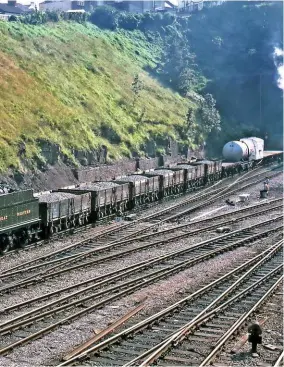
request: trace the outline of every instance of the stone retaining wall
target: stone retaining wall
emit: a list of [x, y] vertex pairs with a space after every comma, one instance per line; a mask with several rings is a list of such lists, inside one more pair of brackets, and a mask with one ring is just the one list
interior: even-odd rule
[[168, 156], [164, 156], [160, 158], [148, 158], [132, 159], [118, 161], [112, 165], [101, 165], [97, 167], [86, 167], [72, 170], [75, 177], [80, 183], [85, 182], [111, 180], [118, 177], [136, 172], [138, 170], [144, 171], [157, 168], [164, 165], [168, 167], [177, 163], [183, 161], [181, 156], [173, 157]]
[[125, 160], [116, 162], [114, 165], [103, 165], [96, 167], [91, 167], [76, 169], [72, 170], [76, 179], [80, 182], [102, 181], [114, 179], [116, 177], [132, 173], [136, 171], [136, 160], [135, 159], [131, 160]]

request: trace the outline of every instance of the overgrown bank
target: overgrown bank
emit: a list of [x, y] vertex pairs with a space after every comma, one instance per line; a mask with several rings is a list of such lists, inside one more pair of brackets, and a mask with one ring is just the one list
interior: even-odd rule
[[[131, 150], [139, 150], [141, 145], [151, 136], [163, 138], [167, 135], [175, 136], [176, 126], [182, 126], [188, 105], [188, 101], [169, 89], [162, 86], [142, 69], [154, 65], [156, 59], [161, 51], [158, 46], [149, 42], [141, 32], [120, 32], [103, 31], [88, 23], [84, 24], [61, 22], [38, 26], [0, 22], [0, 135], [0, 169], [3, 170], [10, 166], [20, 166], [19, 154], [26, 162], [35, 155], [40, 159], [39, 141], [46, 140], [59, 145], [62, 153], [72, 159], [72, 150], [92, 150], [104, 144], [108, 149], [110, 157], [117, 157], [124, 154], [130, 154]], [[132, 85], [135, 73], [139, 75], [143, 85], [139, 98], [135, 98]]]
[[[39, 13], [20, 22], [0, 22], [0, 170], [4, 171], [9, 167], [23, 169], [46, 166], [46, 158], [42, 153], [42, 146], [47, 143], [55, 146], [65, 163], [77, 164], [78, 152], [97, 152], [103, 149], [111, 160], [124, 156], [142, 155], [150, 149], [152, 154], [165, 152], [169, 137], [183, 146], [195, 147], [207, 140], [208, 145], [215, 148], [214, 154], [219, 154], [222, 142], [230, 137], [237, 138], [248, 131], [262, 136], [269, 124], [268, 132], [275, 131], [281, 134], [281, 90], [277, 87], [275, 61], [270, 54], [275, 46], [269, 41], [278, 36], [281, 4], [226, 4], [188, 17], [154, 14], [136, 15], [116, 12], [107, 8], [99, 8], [92, 15], [70, 21], [62, 20], [58, 14], [43, 15]], [[259, 90], [262, 86], [261, 105], [261, 120], [259, 116]], [[259, 85], [260, 73], [267, 76], [261, 79], [263, 84]], [[251, 25], [249, 31], [244, 31], [246, 23]], [[245, 80], [239, 77], [243, 75], [249, 75]]]

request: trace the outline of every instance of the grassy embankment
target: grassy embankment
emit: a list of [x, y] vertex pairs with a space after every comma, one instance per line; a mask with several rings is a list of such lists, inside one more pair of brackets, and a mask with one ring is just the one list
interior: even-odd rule
[[[143, 34], [137, 31], [133, 32], [120, 31], [116, 32], [104, 31], [90, 24], [83, 25], [76, 23], [59, 23], [35, 26], [0, 21], [0, 172], [12, 167], [23, 168], [18, 157], [18, 146], [21, 141], [25, 142], [27, 160], [40, 155], [38, 140], [43, 139], [59, 145], [64, 153], [71, 156], [71, 149], [88, 150], [103, 144], [108, 145], [110, 156], [114, 158], [129, 154], [131, 150], [137, 150], [146, 139], [156, 137], [175, 136], [175, 126], [183, 124], [189, 103], [177, 94], [163, 86], [144, 71], [148, 66], [153, 67], [159, 57], [161, 50], [158, 45], [147, 41]], [[144, 86], [135, 104], [132, 83], [137, 72]]]

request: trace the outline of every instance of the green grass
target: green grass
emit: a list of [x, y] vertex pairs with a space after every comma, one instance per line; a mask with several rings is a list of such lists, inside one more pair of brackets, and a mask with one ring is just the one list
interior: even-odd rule
[[[27, 149], [27, 158], [31, 160], [35, 156], [40, 156], [38, 141], [43, 139], [60, 145], [62, 151], [70, 157], [72, 148], [83, 150], [91, 150], [103, 144], [107, 145], [112, 158], [129, 155], [132, 150], [139, 151], [141, 145], [148, 139], [170, 136], [176, 136], [176, 127], [183, 124], [189, 102], [171, 90], [164, 87], [143, 70], [149, 66], [153, 67], [159, 58], [161, 50], [157, 44], [149, 43], [142, 33], [121, 31], [114, 32], [104, 31], [88, 23], [84, 25], [71, 22], [64, 22], [35, 26], [0, 21], [0, 170], [4, 171], [9, 167], [24, 168], [17, 155], [19, 142], [24, 139]], [[144, 89], [133, 107], [134, 96], [130, 86], [136, 72], [144, 84]], [[121, 142], [117, 144], [110, 143], [107, 136], [103, 136], [101, 128], [106, 126], [113, 131]], [[141, 119], [142, 110], [146, 111]]]

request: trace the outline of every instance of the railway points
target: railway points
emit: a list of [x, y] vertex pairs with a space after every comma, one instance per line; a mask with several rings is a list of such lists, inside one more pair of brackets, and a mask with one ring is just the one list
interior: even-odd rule
[[[126, 366], [151, 364], [158, 358], [165, 355], [168, 361], [182, 363], [182, 358], [177, 356], [180, 351], [180, 344], [176, 347], [179, 340], [189, 344], [188, 338], [193, 337], [192, 343], [195, 348], [188, 346], [183, 354], [187, 354], [197, 366], [206, 347], [206, 342], [209, 342], [209, 352], [212, 338], [218, 340], [221, 334], [239, 318], [246, 307], [239, 304], [239, 300], [245, 297], [252, 298], [248, 305], [257, 303], [268, 291], [282, 280], [281, 271], [282, 241], [224, 276], [189, 296], [152, 316], [131, 326], [84, 351], [80, 354], [64, 362], [59, 366], [80, 364], [86, 357], [89, 365], [110, 365], [115, 361], [116, 365]], [[176, 357], [169, 358], [169, 353], [165, 354], [170, 347]], [[251, 289], [258, 289], [257, 296], [252, 297]], [[183, 358], [184, 365], [188, 365], [190, 359]], [[230, 306], [235, 304], [239, 311], [232, 310]], [[203, 353], [201, 353], [198, 349], [202, 349]], [[220, 321], [214, 320], [219, 317]], [[178, 351], [175, 354], [175, 347]]]
[[[136, 298], [140, 294], [149, 294], [151, 288], [156, 287], [155, 296], [158, 297], [159, 287], [199, 266], [204, 268], [213, 262], [219, 276], [225, 276], [238, 266], [259, 255], [263, 256], [265, 250], [272, 249], [271, 244], [281, 240], [283, 198], [278, 194], [267, 199], [242, 203], [216, 212], [212, 209], [222, 205], [228, 196], [237, 196], [246, 190], [251, 193], [268, 175], [272, 180], [278, 180], [282, 169], [260, 168], [238, 177], [228, 178], [188, 197], [176, 197], [174, 205], [169, 201], [163, 204], [161, 209], [154, 203], [132, 222], [116, 222], [109, 228], [96, 229], [88, 239], [87, 231], [82, 240], [37, 257], [31, 256], [30, 260], [16, 262], [2, 271], [0, 278], [3, 304], [0, 313], [0, 363], [5, 363], [23, 351], [30, 350], [48, 340], [47, 344], [52, 345], [52, 338], [67, 327], [80, 323], [82, 319], [95, 317], [96, 313], [112, 307], [126, 299]], [[67, 345], [60, 356], [57, 352], [47, 360], [53, 365], [60, 364], [60, 359], [70, 350]], [[229, 264], [223, 269], [218, 261], [224, 257]], [[7, 253], [4, 257], [11, 258], [16, 255]], [[223, 228], [229, 228], [227, 233], [219, 231]], [[216, 278], [211, 275], [211, 279], [207, 279], [206, 284]], [[238, 260], [234, 260], [235, 255], [229, 256], [238, 252]], [[160, 363], [168, 364], [162, 359], [158, 358]], [[148, 312], [154, 313], [145, 309], [144, 320]], [[127, 329], [129, 325], [124, 325], [122, 329]], [[242, 250], [246, 257], [241, 257]], [[177, 293], [174, 298], [180, 298]]]

